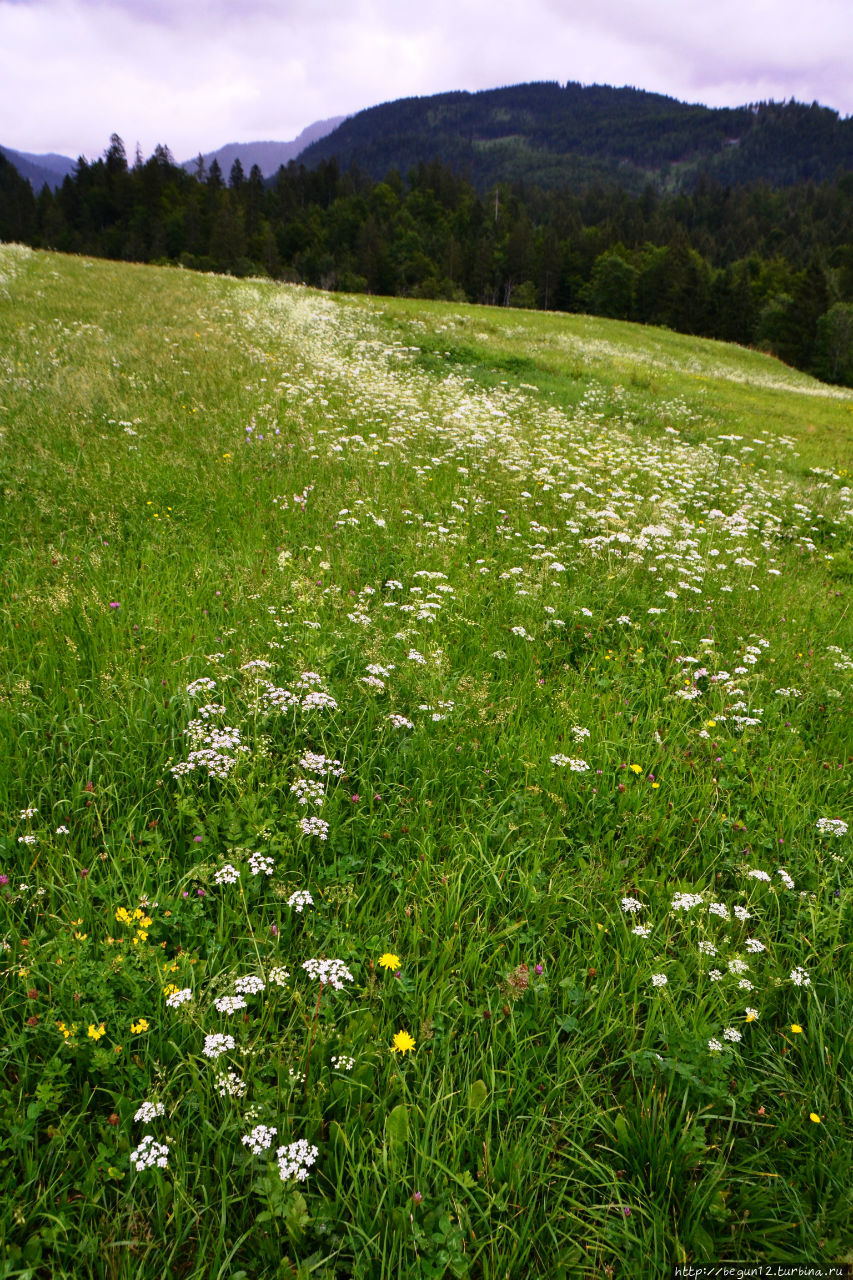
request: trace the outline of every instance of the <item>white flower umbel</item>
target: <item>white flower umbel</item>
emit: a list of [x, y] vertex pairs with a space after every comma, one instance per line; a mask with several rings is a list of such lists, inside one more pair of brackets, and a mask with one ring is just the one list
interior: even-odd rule
[[304, 835], [309, 836], [317, 835], [321, 841], [327, 840], [329, 827], [329, 823], [315, 815], [301, 818], [299, 825]]
[[246, 1000], [242, 995], [232, 996], [227, 995], [218, 998], [213, 1002], [217, 1011], [223, 1014], [232, 1014], [247, 1007]]
[[315, 1162], [319, 1153], [317, 1146], [309, 1146], [306, 1140], [300, 1139], [295, 1142], [278, 1148], [276, 1153], [281, 1181], [287, 1181], [293, 1178], [299, 1181], [305, 1181], [309, 1175], [309, 1169]]
[[136, 1150], [130, 1153], [130, 1161], [138, 1173], [152, 1167], [157, 1167], [163, 1169], [167, 1168], [168, 1155], [170, 1150], [168, 1144], [156, 1141], [152, 1135], [145, 1135]]
[[839, 838], [845, 835], [848, 830], [848, 824], [844, 821], [840, 819], [825, 817], [821, 817], [816, 823], [816, 829], [820, 835]]
[[302, 913], [305, 907], [314, 905], [313, 899], [309, 891], [305, 890], [297, 890], [292, 894], [288, 900], [288, 905], [294, 909], [297, 913]]
[[234, 1037], [229, 1034], [217, 1033], [205, 1035], [204, 1047], [202, 1051], [204, 1055], [212, 1059], [216, 1059], [235, 1048], [235, 1042]]
[[338, 990], [343, 989], [344, 982], [354, 982], [353, 976], [342, 960], [336, 959], [312, 959], [303, 962], [302, 967], [310, 976], [324, 985], [329, 985]]
[[242, 1136], [241, 1140], [243, 1145], [248, 1146], [253, 1155], [260, 1155], [271, 1147], [272, 1141], [277, 1132], [277, 1128], [273, 1126], [268, 1127], [262, 1123], [252, 1128], [249, 1133]]
[[192, 1000], [193, 994], [189, 987], [173, 992], [166, 997], [166, 1003], [167, 1007], [175, 1009]]
[[215, 883], [219, 885], [236, 883], [239, 879], [240, 873], [232, 864], [224, 864], [215, 874], [214, 879]]
[[234, 983], [234, 991], [239, 995], [249, 995], [258, 994], [265, 989], [265, 982], [260, 976], [250, 974], [236, 979]]
[[156, 1102], [144, 1101], [134, 1115], [134, 1121], [144, 1123], [148, 1123], [154, 1119], [165, 1114], [165, 1109], [162, 1102]]
[[269, 981], [280, 987], [285, 986], [290, 974], [288, 970], [281, 966], [276, 966], [269, 971]]
[[248, 859], [250, 871], [253, 876], [263, 875], [270, 876], [273, 874], [275, 863], [271, 856], [262, 854], [257, 852], [251, 852]]

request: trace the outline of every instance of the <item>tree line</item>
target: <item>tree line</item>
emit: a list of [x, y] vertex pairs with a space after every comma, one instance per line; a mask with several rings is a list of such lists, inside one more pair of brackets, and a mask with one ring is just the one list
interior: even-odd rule
[[38, 195], [0, 155], [0, 238], [72, 253], [299, 282], [325, 289], [583, 312], [665, 326], [679, 331], [756, 346], [828, 381], [853, 386], [853, 173], [777, 189], [764, 182], [731, 188], [702, 176], [692, 191], [669, 195], [648, 187], [639, 195], [597, 184], [579, 192], [502, 182], [483, 195], [437, 158], [376, 181], [353, 165], [343, 171], [334, 158], [309, 169], [295, 161], [266, 182], [256, 165], [247, 176], [237, 159], [226, 179], [216, 162], [187, 172], [162, 145], [148, 158], [129, 163], [122, 140], [114, 134], [103, 157], [91, 163], [82, 159], [56, 192], [45, 186]]

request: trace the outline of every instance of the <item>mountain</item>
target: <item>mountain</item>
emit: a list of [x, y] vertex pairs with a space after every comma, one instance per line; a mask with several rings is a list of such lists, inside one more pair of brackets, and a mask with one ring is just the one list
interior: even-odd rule
[[[254, 164], [258, 165], [265, 178], [274, 174], [280, 167], [297, 158], [307, 146], [318, 141], [345, 121], [347, 117], [340, 116], [316, 122], [304, 129], [294, 140], [287, 142], [265, 141], [227, 144], [217, 150], [203, 155], [205, 169], [209, 168], [215, 158], [218, 162], [223, 174], [227, 179], [235, 159], [239, 158], [247, 176]], [[191, 172], [197, 171], [198, 157], [182, 162], [182, 167]]]
[[828, 180], [853, 167], [853, 119], [816, 104], [767, 102], [734, 108], [711, 108], [628, 87], [586, 86], [570, 82], [525, 84], [472, 93], [462, 91], [394, 101], [361, 111], [303, 151], [299, 162], [310, 168], [334, 157], [343, 169], [353, 164], [379, 181], [393, 168], [405, 173], [438, 157], [483, 192], [498, 181], [520, 181], [546, 186], [587, 187], [597, 182], [640, 193], [648, 183], [662, 190], [690, 189], [703, 170], [726, 185], [764, 180], [778, 186], [805, 180]]
[[45, 184], [54, 189], [61, 186], [64, 177], [73, 171], [76, 161], [68, 157], [52, 153], [38, 155], [20, 152], [0, 145], [0, 152], [16, 169], [21, 176], [29, 181], [37, 194]]

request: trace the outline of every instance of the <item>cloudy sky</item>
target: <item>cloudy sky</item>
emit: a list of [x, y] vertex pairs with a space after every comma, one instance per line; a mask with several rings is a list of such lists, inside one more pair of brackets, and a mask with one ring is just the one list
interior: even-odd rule
[[146, 156], [161, 141], [181, 160], [231, 141], [289, 140], [314, 121], [405, 96], [543, 80], [632, 85], [711, 105], [735, 105], [768, 98], [818, 101], [853, 115], [853, 3], [849, 0], [527, 0], [0, 0], [0, 143], [20, 150], [96, 157], [114, 130], [123, 136], [130, 154], [138, 140]]

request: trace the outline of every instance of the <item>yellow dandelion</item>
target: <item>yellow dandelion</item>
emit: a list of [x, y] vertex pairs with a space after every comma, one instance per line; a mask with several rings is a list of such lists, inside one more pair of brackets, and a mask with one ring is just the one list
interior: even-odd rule
[[387, 969], [396, 970], [400, 968], [400, 960], [398, 956], [392, 953], [384, 953], [379, 959], [379, 965]]
[[792, 1033], [797, 1034], [802, 1034], [802, 1027], [798, 1024], [791, 1024], [790, 1028]]
[[817, 1113], [812, 1112], [809, 1117], [812, 1122], [817, 1124], [821, 1123], [821, 1118]]
[[393, 1050], [402, 1054], [413, 1050], [415, 1046], [415, 1041], [407, 1031], [401, 1029], [393, 1038]]
[[642, 772], [642, 766], [638, 764], [631, 764], [629, 767], [631, 771], [638, 775]]

